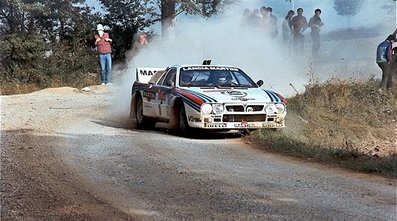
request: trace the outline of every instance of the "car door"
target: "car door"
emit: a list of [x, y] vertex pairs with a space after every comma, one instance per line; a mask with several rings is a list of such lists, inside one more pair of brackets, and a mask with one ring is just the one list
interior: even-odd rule
[[168, 120], [170, 115], [169, 104], [171, 96], [171, 91], [174, 89], [176, 81], [176, 77], [177, 69], [175, 68], [170, 68], [166, 74], [165, 78], [160, 81], [158, 85], [158, 91], [157, 89], [156, 99], [158, 102], [158, 117], [163, 119]]

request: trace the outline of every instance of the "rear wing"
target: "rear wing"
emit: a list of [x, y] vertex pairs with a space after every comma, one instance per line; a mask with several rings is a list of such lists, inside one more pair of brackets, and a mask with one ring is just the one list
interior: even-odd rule
[[[156, 80], [155, 79], [151, 79], [154, 76], [161, 76], [162, 74], [166, 69], [164, 68], [153, 68], [137, 67], [136, 70], [136, 81], [143, 83], [148, 83], [150, 82], [155, 83]], [[157, 73], [158, 72], [160, 73]]]

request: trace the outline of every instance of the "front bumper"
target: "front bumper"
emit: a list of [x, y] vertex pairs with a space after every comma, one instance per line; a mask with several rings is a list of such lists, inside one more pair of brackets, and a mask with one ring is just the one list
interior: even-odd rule
[[230, 115], [224, 114], [226, 115], [214, 115], [202, 116], [194, 118], [195, 117], [188, 117], [189, 125], [194, 128], [211, 129], [250, 129], [273, 128], [285, 128], [285, 123], [284, 119], [286, 114], [278, 115], [268, 115], [262, 114], [248, 115], [240, 114]]

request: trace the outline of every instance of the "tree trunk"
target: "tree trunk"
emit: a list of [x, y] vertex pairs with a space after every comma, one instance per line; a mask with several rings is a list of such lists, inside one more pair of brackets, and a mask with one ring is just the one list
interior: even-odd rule
[[172, 25], [172, 20], [174, 19], [175, 15], [175, 4], [176, 4], [175, 0], [162, 0], [161, 3], [161, 14], [162, 32], [162, 36], [165, 37], [168, 35], [168, 32], [170, 28]]

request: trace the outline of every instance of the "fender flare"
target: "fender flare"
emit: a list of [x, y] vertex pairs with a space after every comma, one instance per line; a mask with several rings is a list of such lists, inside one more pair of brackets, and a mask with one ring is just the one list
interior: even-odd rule
[[171, 129], [179, 129], [179, 109], [180, 105], [184, 105], [184, 103], [180, 97], [173, 97], [170, 101], [170, 112], [171, 114], [169, 119], [168, 128]]

